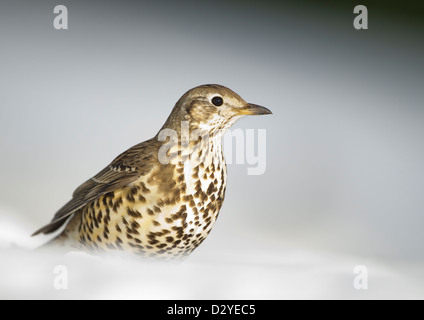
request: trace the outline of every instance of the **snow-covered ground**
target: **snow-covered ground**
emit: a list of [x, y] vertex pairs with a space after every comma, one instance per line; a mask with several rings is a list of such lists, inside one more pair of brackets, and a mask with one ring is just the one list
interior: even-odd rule
[[[222, 245], [216, 245], [216, 241], [207, 241], [191, 256], [183, 262], [158, 262], [144, 261], [127, 257], [95, 257], [82, 252], [72, 252], [64, 254], [59, 252], [43, 251], [32, 249], [43, 240], [29, 238], [30, 230], [14, 223], [2, 221], [0, 229], [0, 299], [395, 299], [424, 299], [424, 277], [422, 264], [392, 262], [306, 249], [272, 245], [266, 242], [253, 244], [245, 243], [244, 248], [254, 248], [249, 251], [245, 249], [229, 249]], [[358, 264], [367, 267], [368, 290], [355, 290], [354, 281], [360, 275], [354, 273], [354, 269]]]

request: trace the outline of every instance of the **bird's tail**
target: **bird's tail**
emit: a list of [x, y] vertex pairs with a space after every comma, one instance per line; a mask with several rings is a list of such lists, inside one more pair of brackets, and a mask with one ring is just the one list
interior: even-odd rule
[[79, 226], [81, 222], [81, 215], [80, 213], [73, 216], [69, 221], [64, 229], [56, 236], [44, 244], [37, 248], [37, 250], [67, 249], [75, 247], [75, 244], [78, 243]]

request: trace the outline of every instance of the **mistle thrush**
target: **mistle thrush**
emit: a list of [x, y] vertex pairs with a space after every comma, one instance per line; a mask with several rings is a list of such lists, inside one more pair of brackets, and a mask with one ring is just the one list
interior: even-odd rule
[[259, 115], [272, 113], [268, 108], [245, 102], [238, 94], [221, 85], [202, 85], [189, 90], [177, 102], [167, 120], [156, 136], [129, 149], [120, 155], [109, 165], [74, 191], [72, 199], [57, 212], [50, 223], [33, 234], [50, 234], [66, 224], [64, 230], [50, 242], [96, 253], [108, 252], [112, 250], [123, 250], [149, 257], [172, 258], [182, 257], [192, 252], [205, 238], [211, 230], [217, 218], [224, 199], [227, 179], [226, 166], [222, 148], [222, 137], [226, 130], [240, 118], [246, 115]]

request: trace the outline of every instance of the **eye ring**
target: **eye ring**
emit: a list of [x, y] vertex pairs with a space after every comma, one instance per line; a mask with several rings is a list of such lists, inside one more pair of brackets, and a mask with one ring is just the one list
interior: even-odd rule
[[211, 100], [212, 104], [216, 106], [221, 106], [223, 105], [223, 101], [222, 97], [218, 96], [214, 96]]

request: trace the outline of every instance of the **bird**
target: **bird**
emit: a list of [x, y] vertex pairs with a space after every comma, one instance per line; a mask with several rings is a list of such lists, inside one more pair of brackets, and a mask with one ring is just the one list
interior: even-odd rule
[[185, 258], [200, 245], [210, 232], [218, 216], [224, 200], [227, 181], [227, 171], [222, 142], [223, 134], [239, 119], [248, 115], [260, 115], [273, 114], [269, 109], [259, 105], [248, 103], [232, 90], [224, 86], [215, 84], [206, 84], [190, 89], [177, 101], [165, 123], [155, 136], [130, 148], [118, 156], [106, 167], [75, 190], [70, 201], [57, 211], [50, 223], [37, 230], [33, 235], [54, 233], [60, 229], [60, 233], [46, 244], [50, 246], [65, 247], [75, 250], [85, 251], [95, 255], [104, 253], [123, 252], [150, 258], [169, 259]]

